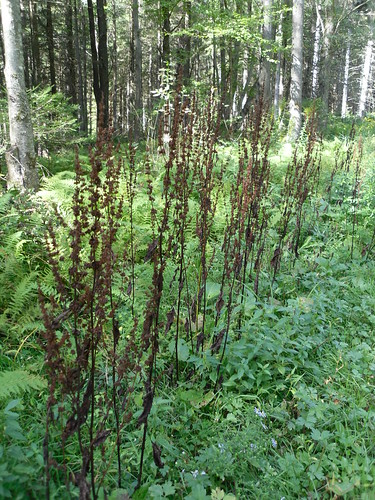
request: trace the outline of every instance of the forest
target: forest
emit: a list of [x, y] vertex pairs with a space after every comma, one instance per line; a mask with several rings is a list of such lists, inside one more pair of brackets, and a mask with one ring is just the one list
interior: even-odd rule
[[0, 499], [158, 500], [163, 499], [209, 500], [375, 499], [375, 32], [375, 3], [369, 0], [0, 0]]

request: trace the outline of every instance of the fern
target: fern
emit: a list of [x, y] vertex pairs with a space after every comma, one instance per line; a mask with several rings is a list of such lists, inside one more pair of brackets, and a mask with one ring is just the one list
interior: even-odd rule
[[8, 212], [10, 203], [11, 203], [12, 198], [12, 194], [9, 192], [6, 193], [1, 195], [0, 198], [0, 215], [6, 215]]
[[10, 396], [17, 396], [26, 391], [37, 390], [41, 390], [47, 388], [47, 383], [44, 378], [36, 374], [34, 374], [24, 370], [8, 370], [0, 373], [0, 400], [6, 399]]
[[16, 284], [13, 295], [10, 300], [9, 307], [9, 311], [12, 316], [16, 316], [22, 313], [25, 308], [34, 300], [36, 299], [37, 291], [37, 282], [36, 282], [38, 275], [36, 272], [32, 272], [24, 276], [22, 280]]

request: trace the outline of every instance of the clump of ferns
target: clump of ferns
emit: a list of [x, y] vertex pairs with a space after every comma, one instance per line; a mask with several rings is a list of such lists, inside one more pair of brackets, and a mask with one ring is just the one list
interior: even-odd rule
[[[281, 216], [278, 228], [278, 240], [271, 261], [271, 266], [273, 269], [273, 281], [275, 281], [277, 273], [279, 270], [283, 251], [286, 243], [294, 255], [294, 261], [298, 258], [301, 233], [305, 217], [305, 208], [306, 202], [317, 188], [319, 182], [321, 159], [321, 141], [317, 134], [316, 116], [315, 111], [313, 111], [306, 125], [306, 129], [305, 133], [306, 137], [305, 142], [297, 145], [294, 151], [292, 161], [288, 164], [285, 176], [283, 189], [281, 195]], [[294, 222], [294, 228], [289, 237], [287, 243], [285, 240], [292, 222]]]
[[27, 195], [16, 197], [8, 192], [1, 197], [0, 208], [0, 335], [6, 337], [9, 345], [18, 345], [22, 337], [22, 343], [31, 338], [40, 328], [40, 310], [35, 300], [38, 294], [37, 279], [43, 279], [46, 267], [46, 253], [43, 248], [43, 235], [41, 220], [42, 206], [35, 196]]
[[[76, 156], [75, 190], [72, 203], [73, 219], [71, 228], [65, 227], [69, 231], [70, 255], [65, 257], [60, 251], [55, 231], [50, 223], [48, 230], [47, 243], [51, 268], [57, 287], [58, 299], [45, 297], [40, 290], [40, 301], [45, 328], [44, 335], [45, 361], [49, 385], [44, 453], [46, 476], [46, 495], [49, 499], [51, 474], [54, 469], [62, 471], [68, 488], [71, 481], [78, 487], [81, 499], [96, 498], [108, 470], [113, 464], [113, 457], [117, 454], [118, 484], [121, 485], [122, 466], [120, 457], [121, 437], [124, 427], [131, 417], [130, 404], [130, 394], [138, 376], [140, 353], [132, 332], [127, 332], [126, 339], [121, 331], [117, 316], [117, 304], [114, 299], [113, 290], [115, 277], [119, 275], [125, 277], [123, 251], [117, 241], [119, 228], [123, 213], [123, 201], [119, 188], [122, 167], [120, 159], [116, 161], [110, 131], [100, 130], [95, 148], [90, 151], [90, 172], [86, 174]], [[69, 469], [68, 451], [72, 443], [77, 444], [80, 455], [80, 469]], [[61, 448], [60, 461], [53, 454], [53, 440], [57, 432], [51, 433], [51, 426], [58, 428]], [[68, 277], [61, 271], [68, 260]]]

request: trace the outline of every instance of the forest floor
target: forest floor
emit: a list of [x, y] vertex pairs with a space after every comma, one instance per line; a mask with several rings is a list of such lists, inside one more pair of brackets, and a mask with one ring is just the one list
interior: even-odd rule
[[[241, 141], [219, 141], [215, 158], [216, 183], [210, 194], [210, 209], [205, 212], [201, 197], [203, 182], [198, 173], [189, 194], [185, 252], [186, 280], [178, 282], [173, 251], [164, 269], [164, 286], [160, 312], [157, 366], [152, 407], [148, 412], [142, 483], [136, 490], [144, 426], [136, 425], [145, 410], [144, 389], [141, 376], [128, 397], [132, 416], [122, 430], [121, 457], [122, 466], [121, 489], [117, 485], [116, 459], [110, 454], [116, 440], [112, 434], [95, 452], [101, 484], [96, 498], [171, 499], [248, 499], [375, 498], [375, 213], [374, 120], [369, 118], [358, 126], [356, 137], [349, 138], [350, 122], [334, 122], [320, 149], [319, 177], [313, 177], [307, 196], [290, 191], [290, 216], [282, 232], [285, 216], [286, 177], [300, 175], [293, 165], [293, 148], [272, 137], [267, 157], [270, 165], [269, 186], [258, 208], [262, 215], [254, 224], [259, 236], [256, 249], [262, 248], [260, 268], [249, 266], [249, 278], [241, 280], [229, 261], [242, 253], [234, 246], [225, 254], [225, 238], [234, 204], [233, 192], [241, 156]], [[65, 287], [69, 285], [69, 264], [75, 172], [73, 153], [61, 152], [45, 163], [46, 175], [37, 194], [21, 197], [12, 192], [0, 195], [0, 498], [37, 498], [44, 495], [46, 411], [50, 373], [46, 367], [44, 327], [37, 295], [55, 299], [59, 311], [59, 290], [45, 239], [49, 220], [53, 221], [59, 251], [68, 258], [60, 265]], [[165, 155], [154, 155], [150, 166], [140, 152], [122, 155], [138, 177], [130, 182], [130, 167], [118, 187], [125, 197], [115, 249], [121, 254], [121, 241], [127, 247], [126, 270], [112, 286], [123, 345], [132, 331], [139, 344], [155, 269], [150, 251], [156, 228], [165, 210]], [[75, 435], [66, 440], [61, 453], [61, 434], [67, 419], [56, 411], [48, 436], [53, 459], [49, 465], [51, 499], [78, 498], [79, 492], [71, 478], [81, 470], [82, 459]], [[198, 306], [195, 320], [190, 318], [189, 290], [185, 294], [177, 317], [177, 291], [188, 283], [199, 300], [203, 274], [205, 304]], [[206, 224], [206, 276], [202, 270], [202, 237], [198, 223], [203, 211], [211, 222]], [[103, 355], [98, 362], [97, 388], [108, 376], [108, 356]], [[130, 280], [133, 271], [135, 288], [125, 291], [120, 279]], [[80, 159], [84, 169], [90, 165], [87, 151], [81, 150]], [[131, 227], [129, 216], [129, 188], [134, 190]], [[101, 418], [103, 400], [98, 399], [95, 417]], [[308, 138], [299, 153], [305, 165]], [[140, 358], [139, 373], [147, 373], [147, 363]], [[150, 178], [153, 185], [153, 201], [147, 193]], [[172, 212], [166, 234], [171, 234], [174, 216]], [[156, 224], [151, 211], [153, 203], [158, 211]], [[206, 336], [195, 349], [203, 328]], [[176, 337], [176, 323], [181, 324], [180, 337]], [[134, 330], [134, 316], [140, 325]], [[267, 229], [261, 229], [266, 216]], [[178, 368], [172, 368], [178, 355]]]

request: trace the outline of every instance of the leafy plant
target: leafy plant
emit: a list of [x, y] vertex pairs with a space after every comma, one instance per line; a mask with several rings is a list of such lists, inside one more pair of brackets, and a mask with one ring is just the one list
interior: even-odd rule
[[27, 371], [18, 369], [20, 370], [11, 370], [0, 372], [0, 400], [4, 400], [10, 396], [17, 396], [26, 391], [37, 390], [41, 390], [47, 388], [47, 381], [39, 375]]

